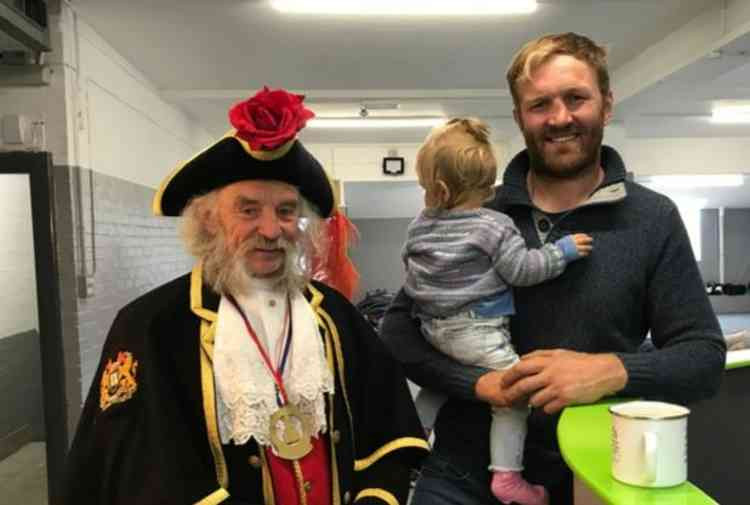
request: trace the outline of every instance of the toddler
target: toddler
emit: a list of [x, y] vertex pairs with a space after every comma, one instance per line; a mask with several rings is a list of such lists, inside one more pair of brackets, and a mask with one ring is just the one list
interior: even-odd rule
[[[425, 208], [409, 226], [403, 252], [406, 274], [405, 291], [415, 302], [415, 316], [419, 318], [423, 337], [440, 351], [464, 363], [502, 370], [507, 369], [519, 360], [511, 344], [508, 318], [515, 313], [511, 286], [527, 286], [543, 282], [561, 274], [568, 263], [588, 255], [592, 249], [592, 238], [584, 234], [568, 235], [539, 249], [529, 249], [509, 216], [481, 206], [493, 197], [497, 168], [486, 125], [476, 119], [460, 117], [434, 129], [419, 150], [416, 167], [419, 183], [425, 189]], [[525, 505], [546, 505], [550, 499], [544, 487], [528, 484], [521, 475], [528, 408], [493, 408], [491, 430], [491, 491], [501, 502]], [[416, 401], [423, 412], [426, 405], [436, 412], [443, 399], [434, 393], [422, 390]], [[432, 420], [422, 420], [428, 426]]]

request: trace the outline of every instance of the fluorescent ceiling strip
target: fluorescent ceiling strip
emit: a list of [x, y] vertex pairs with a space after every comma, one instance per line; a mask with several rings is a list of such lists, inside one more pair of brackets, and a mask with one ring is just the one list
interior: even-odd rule
[[469, 15], [473, 16], [523, 14], [528, 14], [534, 12], [538, 6], [536, 0], [467, 0], [460, 1], [454, 0], [344, 0], [271, 0], [272, 7], [282, 12], [309, 14], [359, 15], [416, 16], [438, 16], [455, 15], [460, 16]]
[[390, 118], [386, 119], [376, 118], [318, 118], [307, 121], [307, 127], [314, 128], [385, 128], [430, 128], [444, 123], [445, 118], [439, 117], [431, 118]]
[[647, 185], [678, 189], [687, 189], [705, 187], [735, 187], [742, 186], [744, 182], [744, 178], [742, 174], [718, 174], [716, 175], [681, 175], [653, 176], [648, 180]]
[[711, 120], [715, 123], [750, 123], [750, 105], [736, 105], [734, 106], [722, 106], [714, 108]]

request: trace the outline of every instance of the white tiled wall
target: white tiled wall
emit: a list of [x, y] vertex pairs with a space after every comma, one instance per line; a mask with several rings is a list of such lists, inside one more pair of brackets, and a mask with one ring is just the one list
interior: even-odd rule
[[29, 185], [28, 176], [2, 174], [0, 178], [0, 338], [38, 328], [33, 241]]

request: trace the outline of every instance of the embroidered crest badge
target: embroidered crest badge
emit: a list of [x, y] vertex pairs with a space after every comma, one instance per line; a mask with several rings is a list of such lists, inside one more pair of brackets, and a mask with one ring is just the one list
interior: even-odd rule
[[100, 387], [100, 409], [104, 411], [111, 406], [129, 400], [135, 394], [138, 385], [136, 380], [138, 361], [134, 360], [131, 352], [118, 352], [116, 361], [109, 360], [103, 372]]

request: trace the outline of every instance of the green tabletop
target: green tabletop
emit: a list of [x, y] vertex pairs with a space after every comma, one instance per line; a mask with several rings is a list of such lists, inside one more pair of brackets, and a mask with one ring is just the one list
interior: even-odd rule
[[740, 350], [727, 352], [726, 365], [726, 369], [729, 370], [738, 368], [742, 368], [750, 366], [750, 349], [746, 349], [744, 350]]
[[605, 503], [615, 505], [714, 505], [718, 503], [690, 482], [669, 488], [644, 488], [627, 485], [614, 480], [611, 475], [611, 436], [612, 426], [611, 415], [607, 409], [609, 405], [625, 401], [618, 399], [587, 405], [565, 408], [558, 425], [558, 439], [563, 458], [576, 477]]

